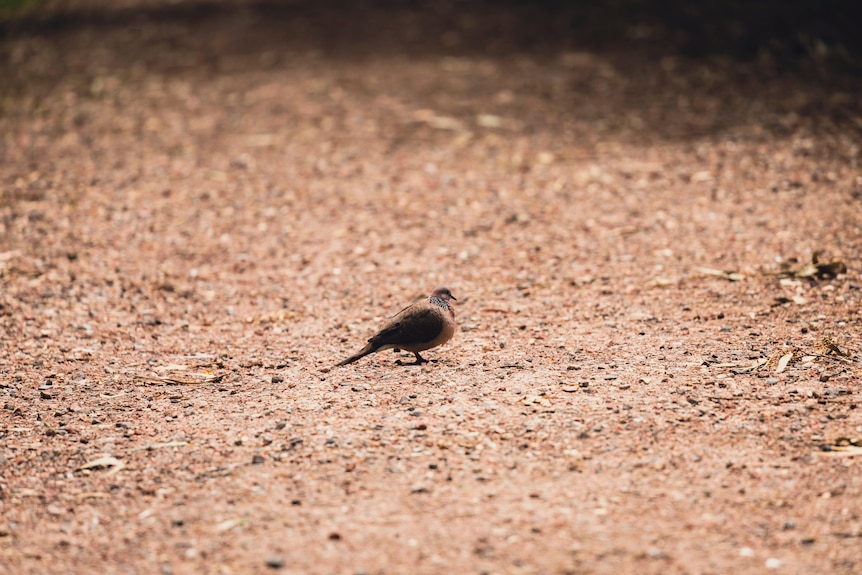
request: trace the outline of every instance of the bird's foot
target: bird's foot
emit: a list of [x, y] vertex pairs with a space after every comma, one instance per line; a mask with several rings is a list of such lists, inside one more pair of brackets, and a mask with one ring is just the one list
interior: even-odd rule
[[411, 365], [409, 366], [421, 365], [425, 363], [430, 363], [431, 360], [427, 360], [417, 353], [413, 352], [417, 359], [413, 362], [406, 362], [401, 359], [396, 360], [395, 364], [400, 366], [404, 366]]

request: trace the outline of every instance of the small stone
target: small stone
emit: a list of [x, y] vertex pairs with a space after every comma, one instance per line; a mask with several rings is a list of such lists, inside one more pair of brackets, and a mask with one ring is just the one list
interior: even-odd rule
[[47, 506], [46, 510], [50, 515], [57, 516], [61, 515], [65, 512], [64, 511], [60, 506], [52, 504], [51, 504]]
[[266, 561], [266, 566], [272, 569], [281, 569], [284, 565], [284, 559], [278, 556], [270, 556]]
[[781, 566], [781, 562], [779, 559], [775, 558], [768, 558], [765, 562], [765, 567], [768, 569], [777, 569]]
[[422, 483], [416, 483], [410, 487], [410, 492], [414, 494], [431, 493], [431, 488], [428, 484]]
[[259, 454], [255, 454], [252, 459], [252, 464], [254, 465], [258, 465], [263, 464], [265, 460], [263, 456]]
[[274, 384], [281, 383], [284, 381], [284, 377], [280, 375], [273, 375], [270, 381]]

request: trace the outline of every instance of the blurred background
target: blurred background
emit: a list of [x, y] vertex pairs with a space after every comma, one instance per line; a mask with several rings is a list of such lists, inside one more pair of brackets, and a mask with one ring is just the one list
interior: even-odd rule
[[[657, 47], [691, 56], [725, 56], [742, 59], [773, 58], [788, 63], [808, 59], [844, 64], [858, 71], [862, 42], [857, 29], [862, 13], [859, 3], [851, 0], [726, 1], [640, 0], [573, 1], [556, 0], [487, 2], [471, 0], [389, 0], [365, 2], [342, 0], [319, 2], [301, 0], [123, 0], [108, 2], [96, 0], [1, 0], [2, 33], [9, 34], [78, 26], [84, 23], [118, 24], [144, 20], [171, 20], [179, 18], [206, 18], [224, 12], [261, 15], [268, 19], [307, 18], [317, 26], [342, 35], [341, 41], [350, 42], [368, 38], [380, 29], [374, 26], [378, 11], [406, 12], [422, 19], [421, 31], [444, 33], [436, 39], [449, 48], [496, 50], [559, 48], [561, 43], [595, 48], [621, 42], [642, 46]], [[416, 41], [419, 30], [409, 27], [389, 31]], [[495, 39], [483, 33], [491, 28], [502, 32]]]

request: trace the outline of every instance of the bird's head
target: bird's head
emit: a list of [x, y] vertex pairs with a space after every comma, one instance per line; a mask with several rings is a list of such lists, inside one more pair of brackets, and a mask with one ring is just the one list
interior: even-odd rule
[[449, 288], [443, 287], [437, 287], [432, 293], [430, 297], [439, 299], [443, 301], [448, 301], [452, 300], [457, 301], [457, 300], [452, 294]]

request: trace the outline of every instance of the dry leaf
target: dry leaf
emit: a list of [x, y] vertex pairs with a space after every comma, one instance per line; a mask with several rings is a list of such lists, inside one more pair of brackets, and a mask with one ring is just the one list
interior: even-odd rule
[[795, 273], [795, 277], [800, 278], [811, 278], [828, 279], [836, 277], [837, 275], [846, 273], [847, 269], [846, 265], [843, 261], [837, 260], [829, 262], [819, 262], [819, 254], [815, 252], [810, 263], [806, 264], [799, 270]]
[[176, 377], [163, 376], [157, 375], [153, 376], [141, 375], [135, 375], [137, 379], [150, 383], [158, 383], [178, 385], [190, 385], [210, 383], [218, 383], [227, 375], [223, 373], [220, 374], [208, 373], [189, 373], [186, 378], [181, 379]]
[[158, 366], [153, 369], [158, 372], [163, 371], [171, 371], [188, 370], [188, 365], [173, 364], [169, 364], [164, 366]]
[[745, 275], [736, 271], [724, 271], [711, 268], [697, 268], [696, 272], [706, 275], [718, 277], [731, 281], [741, 281], [745, 279]]
[[741, 365], [737, 366], [731, 370], [734, 373], [743, 373], [747, 371], [753, 371], [758, 369], [768, 362], [768, 358], [760, 358], [756, 360], [755, 359], [754, 363], [746, 365]]
[[500, 116], [489, 114], [479, 114], [476, 119], [477, 125], [487, 128], [499, 128], [503, 127], [504, 123], [504, 119]]
[[430, 126], [436, 129], [457, 131], [462, 130], [462, 124], [459, 120], [450, 117], [437, 115], [433, 110], [426, 109], [416, 110], [413, 116], [416, 121], [428, 124]]
[[538, 405], [545, 406], [549, 406], [551, 405], [550, 401], [546, 398], [538, 395], [534, 395], [525, 397], [522, 403], [526, 406]]
[[110, 498], [112, 494], [105, 492], [85, 492], [77, 494], [78, 499], [99, 498]]
[[830, 355], [834, 354], [843, 357], [850, 357], [851, 354], [842, 350], [827, 336], [822, 339], [820, 345], [826, 350], [825, 354]]
[[853, 457], [857, 455], [862, 455], [862, 446], [856, 445], [841, 445], [837, 446], [829, 446], [829, 451], [823, 451], [821, 455], [827, 455], [831, 457]]
[[237, 526], [246, 524], [247, 520], [244, 518], [236, 518], [223, 521], [215, 525], [215, 530], [220, 532], [229, 530]]
[[118, 472], [125, 467], [125, 464], [120, 460], [112, 456], [105, 456], [86, 463], [77, 469], [80, 470], [90, 469], [103, 467], [107, 468], [111, 468], [106, 475], [112, 475]]
[[794, 357], [792, 352], [782, 356], [779, 360], [775, 372], [777, 373], [781, 373], [785, 371], [790, 361]]

